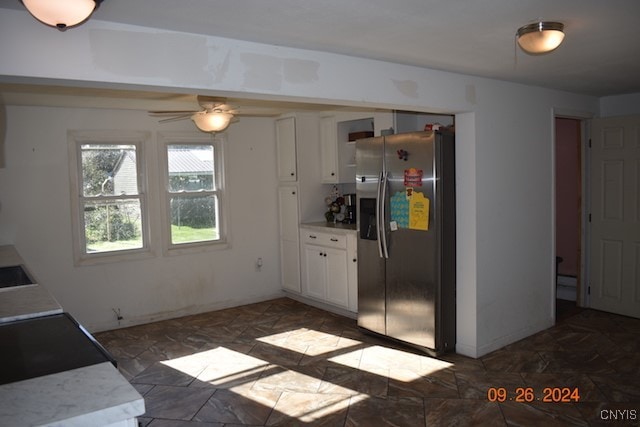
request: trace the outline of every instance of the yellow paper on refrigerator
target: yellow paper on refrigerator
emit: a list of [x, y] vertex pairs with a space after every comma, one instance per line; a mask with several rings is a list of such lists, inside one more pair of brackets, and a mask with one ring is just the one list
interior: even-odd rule
[[429, 216], [430, 200], [425, 197], [423, 193], [417, 192], [414, 191], [409, 200], [409, 227], [410, 229], [427, 231], [429, 226]]

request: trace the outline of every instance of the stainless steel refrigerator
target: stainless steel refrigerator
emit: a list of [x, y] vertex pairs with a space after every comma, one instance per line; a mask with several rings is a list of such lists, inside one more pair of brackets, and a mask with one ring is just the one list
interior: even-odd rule
[[455, 349], [455, 183], [454, 132], [425, 131], [369, 138], [356, 141], [356, 178], [358, 238], [358, 326], [364, 329], [414, 346], [430, 354], [438, 354]]

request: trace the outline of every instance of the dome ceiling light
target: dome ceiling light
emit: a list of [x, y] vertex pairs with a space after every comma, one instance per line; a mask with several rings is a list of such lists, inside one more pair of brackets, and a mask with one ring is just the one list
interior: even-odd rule
[[103, 0], [21, 0], [28, 11], [37, 19], [47, 25], [57, 28], [62, 31], [86, 21]]
[[526, 25], [518, 29], [516, 34], [518, 45], [527, 53], [535, 55], [544, 54], [555, 50], [562, 42], [564, 38], [564, 24], [557, 22], [547, 22], [542, 21]]
[[234, 114], [220, 110], [213, 110], [211, 111], [199, 111], [192, 115], [191, 118], [200, 130], [206, 132], [220, 132], [226, 129], [229, 125], [234, 117]]

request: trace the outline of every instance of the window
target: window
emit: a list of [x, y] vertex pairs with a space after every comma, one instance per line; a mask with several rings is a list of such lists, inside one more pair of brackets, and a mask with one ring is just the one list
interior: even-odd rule
[[212, 137], [208, 135], [163, 135], [163, 148], [165, 192], [165, 229], [168, 233], [168, 249], [174, 249], [222, 243], [226, 242], [224, 230], [221, 205], [223, 197], [222, 151], [221, 136]]
[[145, 194], [142, 155], [142, 143], [146, 135], [141, 134], [129, 135], [111, 135], [107, 138], [103, 133], [70, 132], [70, 146], [73, 220], [74, 226], [74, 245], [76, 260], [80, 262], [99, 259], [119, 253], [135, 253], [146, 252], [148, 247], [147, 219], [145, 212], [146, 199]]
[[145, 156], [144, 148], [152, 143], [148, 132], [92, 131], [69, 131], [69, 145], [73, 239], [76, 264], [83, 265], [151, 257], [160, 250], [160, 241], [166, 253], [181, 253], [186, 251], [226, 247], [227, 239], [224, 226], [223, 134], [213, 137], [209, 134], [197, 133], [159, 134], [157, 144], [159, 156]]

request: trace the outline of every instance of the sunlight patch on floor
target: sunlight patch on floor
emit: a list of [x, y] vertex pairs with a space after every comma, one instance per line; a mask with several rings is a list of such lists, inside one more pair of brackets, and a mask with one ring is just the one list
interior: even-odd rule
[[269, 363], [257, 358], [223, 347], [217, 348], [161, 362], [163, 364], [177, 370], [192, 376], [197, 377], [197, 381], [212, 385], [218, 388], [226, 388], [255, 379], [260, 376]]
[[[349, 406], [372, 397], [358, 385], [344, 383], [344, 377], [333, 385], [323, 376], [307, 370], [302, 360], [298, 368], [290, 368], [268, 361], [270, 356], [264, 356], [265, 350], [269, 353], [276, 348], [284, 349], [287, 357], [299, 354], [317, 363], [319, 359], [342, 369], [361, 370], [385, 380], [384, 387], [388, 378], [407, 383], [413, 382], [442, 370], [450, 369], [453, 364], [426, 356], [378, 345], [367, 345], [358, 340], [312, 329], [300, 328], [255, 338], [260, 344], [254, 345], [254, 351], [260, 346], [260, 357], [251, 356], [223, 346], [162, 362], [166, 366], [194, 377], [190, 387], [205, 387], [212, 386], [219, 389], [227, 389], [247, 399], [264, 404], [265, 393], [281, 393], [274, 410], [283, 417], [292, 417], [303, 423], [312, 423], [338, 412], [347, 410]], [[318, 392], [323, 389], [333, 393]]]

